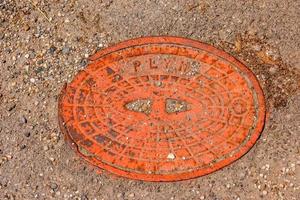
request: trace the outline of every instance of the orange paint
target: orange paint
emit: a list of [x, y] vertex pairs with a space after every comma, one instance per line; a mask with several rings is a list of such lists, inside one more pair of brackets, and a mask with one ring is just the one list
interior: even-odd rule
[[59, 120], [61, 129], [65, 136], [66, 141], [86, 160], [93, 165], [124, 177], [149, 181], [174, 181], [194, 178], [211, 173], [235, 161], [247, 152], [254, 144], [258, 138], [263, 128], [265, 120], [265, 105], [263, 93], [256, 78], [248, 68], [228, 54], [209, 45], [193, 40], [175, 37], [148, 37], [126, 41], [100, 51], [91, 57], [88, 67], [77, 74], [72, 82], [62, 89], [59, 101]]

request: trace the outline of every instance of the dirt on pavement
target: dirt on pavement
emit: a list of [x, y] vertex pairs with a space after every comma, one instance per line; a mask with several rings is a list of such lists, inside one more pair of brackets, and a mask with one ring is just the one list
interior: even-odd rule
[[[95, 199], [99, 200], [128, 199], [175, 199], [241, 200], [256, 199], [279, 199], [300, 200], [300, 29], [300, 1], [290, 0], [244, 0], [190, 0], [186, 1], [174, 0], [167, 1], [159, 0], [92, 0], [88, 1], [80, 0], [0, 0], [0, 199]], [[155, 35], [168, 35], [185, 37], [202, 41], [229, 52], [249, 67], [257, 77], [265, 93], [269, 116], [262, 134], [255, 146], [243, 157], [229, 166], [212, 174], [192, 180], [170, 183], [154, 183], [125, 179], [90, 167], [76, 155], [65, 143], [58, 126], [57, 117], [57, 97], [64, 83], [70, 81], [78, 71], [86, 66], [88, 56], [98, 50], [127, 39]]]

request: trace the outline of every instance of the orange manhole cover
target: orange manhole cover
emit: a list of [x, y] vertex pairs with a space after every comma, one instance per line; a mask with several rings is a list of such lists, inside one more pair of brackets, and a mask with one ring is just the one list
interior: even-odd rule
[[172, 181], [192, 178], [208, 174], [233, 162], [247, 152], [254, 144], [263, 128], [265, 115], [265, 107], [263, 94], [258, 82], [253, 74], [242, 64], [226, 53], [206, 44], [188, 39], [172, 37], [149, 37], [126, 41], [106, 49], [102, 50], [91, 57], [88, 67], [77, 74], [72, 82], [65, 87], [61, 94], [59, 102], [59, 112], [60, 126], [67, 139], [81, 156], [94, 165], [119, 175], [135, 179], [154, 181]]

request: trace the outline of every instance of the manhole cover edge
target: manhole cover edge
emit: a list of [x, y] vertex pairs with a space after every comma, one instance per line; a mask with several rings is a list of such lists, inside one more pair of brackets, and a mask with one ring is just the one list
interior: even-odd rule
[[258, 115], [257, 124], [254, 131], [246, 145], [244, 146], [237, 152], [231, 157], [227, 159], [217, 163], [212, 166], [205, 171], [202, 170], [198, 171], [197, 170], [192, 173], [172, 174], [168, 174], [167, 177], [165, 175], [151, 174], [141, 174], [137, 175], [134, 173], [124, 171], [105, 164], [101, 162], [97, 162], [95, 165], [95, 159], [88, 156], [86, 156], [79, 152], [77, 145], [73, 141], [72, 137], [64, 124], [62, 114], [62, 100], [66, 90], [68, 86], [67, 87], [67, 83], [62, 90], [59, 96], [58, 101], [58, 113], [59, 123], [61, 130], [64, 135], [66, 140], [71, 147], [82, 157], [91, 164], [102, 169], [105, 169], [115, 174], [118, 174], [125, 177], [139, 180], [152, 181], [176, 181], [189, 179], [194, 178], [205, 175], [218, 170], [232, 163], [236, 160], [240, 158], [248, 152], [255, 143], [259, 137], [263, 129], [265, 120], [266, 109], [264, 95], [260, 85], [257, 79], [253, 73], [243, 64], [235, 58], [227, 53], [220, 50], [208, 44], [189, 39], [177, 37], [142, 37], [144, 38], [132, 39], [126, 41], [111, 47], [109, 47], [96, 53], [95, 55], [90, 57], [90, 61], [96, 60], [105, 55], [117, 50], [125, 48], [130, 46], [134, 43], [135, 45], [146, 44], [142, 42], [145, 40], [151, 39], [151, 44], [155, 43], [155, 44], [159, 43], [172, 42], [173, 44], [175, 39], [175, 44], [181, 44], [185, 46], [190, 46], [202, 49], [203, 47], [210, 50], [213, 53], [233, 63], [239, 67], [246, 75], [250, 80], [253, 85], [254, 90], [257, 94], [258, 106]]

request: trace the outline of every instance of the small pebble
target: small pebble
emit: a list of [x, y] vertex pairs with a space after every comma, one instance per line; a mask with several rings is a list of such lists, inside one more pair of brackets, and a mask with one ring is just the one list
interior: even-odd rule
[[120, 198], [124, 195], [122, 193], [118, 193], [117, 196], [117, 198]]
[[88, 196], [86, 194], [82, 194], [84, 195], [81, 195], [81, 200], [88, 200]]
[[30, 78], [30, 82], [33, 83], [35, 83], [35, 79], [34, 78]]
[[25, 137], [30, 137], [30, 132], [26, 131], [24, 134]]
[[62, 52], [64, 54], [69, 54], [70, 50], [70, 48], [68, 47], [63, 47]]
[[267, 191], [264, 190], [262, 193], [264, 196], [267, 195]]
[[271, 67], [269, 70], [269, 71], [271, 74], [275, 74], [277, 72], [277, 68], [275, 67]]
[[130, 198], [132, 198], [136, 195], [134, 193], [130, 193], [128, 196]]
[[16, 104], [14, 103], [10, 103], [8, 106], [8, 109], [6, 110], [11, 111], [16, 107]]
[[167, 157], [168, 159], [173, 160], [175, 159], [175, 155], [173, 153], [169, 153]]
[[260, 51], [261, 50], [261, 46], [259, 45], [253, 45], [252, 48], [254, 51]]
[[20, 121], [20, 123], [24, 124], [27, 123], [27, 118], [25, 116], [21, 116]]
[[20, 150], [22, 150], [26, 148], [26, 145], [24, 144], [20, 146]]
[[50, 148], [48, 146], [44, 146], [43, 149], [45, 151], [46, 151]]
[[24, 30], [26, 31], [30, 30], [30, 26], [27, 24], [24, 25]]
[[279, 58], [279, 54], [277, 50], [275, 49], [267, 49], [266, 51], [266, 55], [271, 57], [276, 60], [277, 59]]
[[54, 54], [54, 52], [58, 49], [56, 47], [52, 46], [51, 46], [48, 51], [50, 54]]
[[58, 187], [59, 186], [55, 183], [51, 183], [50, 186], [50, 187], [52, 190], [56, 190]]
[[87, 60], [86, 59], [82, 59], [80, 62], [80, 65], [83, 67], [85, 67], [87, 63]]
[[26, 72], [29, 72], [29, 65], [25, 65], [24, 68]]
[[258, 185], [257, 188], [260, 189], [261, 187], [261, 185]]
[[291, 163], [291, 166], [292, 168], [296, 166], [295, 165], [294, 163]]

